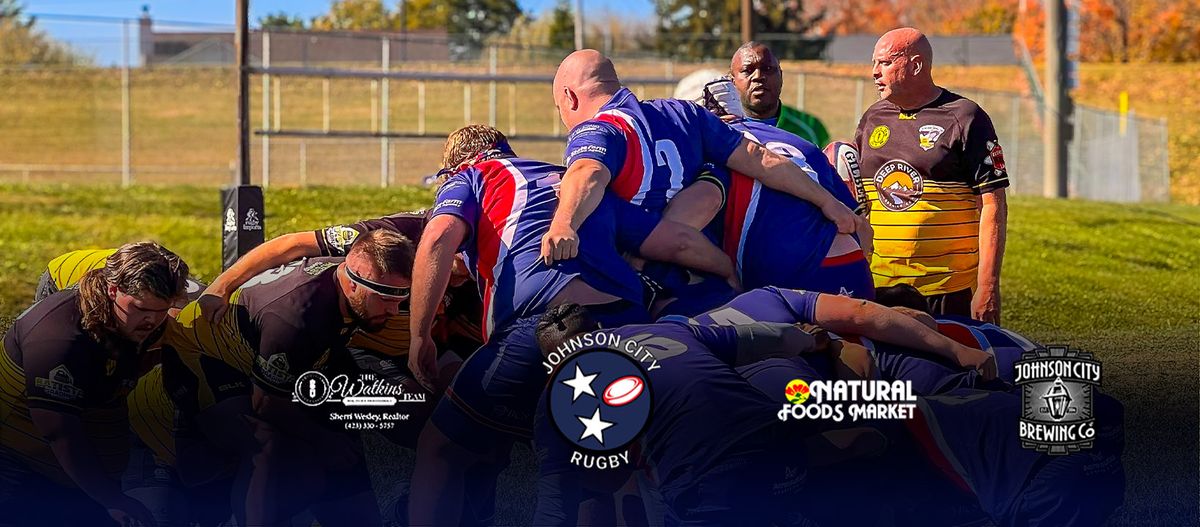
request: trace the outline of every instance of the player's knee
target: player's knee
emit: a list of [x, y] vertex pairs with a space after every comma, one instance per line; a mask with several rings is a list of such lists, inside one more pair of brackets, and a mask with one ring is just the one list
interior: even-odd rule
[[664, 219], [655, 228], [640, 248], [641, 255], [647, 259], [670, 262], [676, 259], [680, 255], [693, 251], [698, 244], [705, 241], [699, 231], [687, 225], [674, 221]]

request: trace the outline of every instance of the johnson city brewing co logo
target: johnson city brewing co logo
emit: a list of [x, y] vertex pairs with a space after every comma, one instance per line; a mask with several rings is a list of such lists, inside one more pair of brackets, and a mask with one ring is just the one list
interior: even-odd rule
[[1050, 346], [1024, 353], [1019, 361], [1015, 363], [1015, 383], [1022, 388], [1022, 415], [1019, 422], [1019, 435], [1023, 447], [1054, 455], [1064, 455], [1092, 447], [1096, 433], [1092, 388], [1101, 384], [1101, 363], [1090, 353], [1070, 349], [1065, 346]]

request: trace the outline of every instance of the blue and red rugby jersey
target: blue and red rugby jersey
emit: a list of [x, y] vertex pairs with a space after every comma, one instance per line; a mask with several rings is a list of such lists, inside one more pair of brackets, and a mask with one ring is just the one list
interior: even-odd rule
[[696, 180], [703, 163], [724, 164], [742, 139], [741, 135], [708, 111], [692, 102], [673, 99], [640, 101], [627, 88], [621, 88], [593, 118], [573, 128], [568, 138], [564, 165], [568, 166], [580, 159], [593, 159], [603, 164], [613, 176], [608, 189], [622, 199], [652, 212], [660, 212], [678, 192]]
[[611, 207], [603, 202], [579, 229], [579, 257], [545, 266], [541, 258], [541, 241], [549, 227], [558, 203], [557, 190], [564, 167], [515, 157], [503, 157], [477, 163], [450, 177], [438, 191], [431, 217], [447, 214], [459, 217], [469, 225], [471, 232], [460, 247], [478, 285], [483, 303], [483, 330], [485, 339], [495, 331], [517, 319], [543, 313], [556, 294], [574, 278], [578, 277], [595, 289], [638, 304], [642, 302], [643, 292], [641, 280], [616, 251], [614, 216]]
[[[810, 274], [822, 263], [838, 232], [836, 225], [829, 221], [818, 207], [800, 198], [766, 187], [759, 182], [737, 172], [724, 173], [724, 167], [714, 167], [714, 172], [722, 179], [728, 178], [726, 206], [723, 217], [723, 249], [734, 261], [743, 284], [748, 290], [771, 285], [792, 288], [805, 287]], [[749, 139], [780, 155], [789, 158], [832, 195], [852, 209], [858, 205], [818, 147], [790, 133], [760, 122], [744, 120], [731, 125]]]

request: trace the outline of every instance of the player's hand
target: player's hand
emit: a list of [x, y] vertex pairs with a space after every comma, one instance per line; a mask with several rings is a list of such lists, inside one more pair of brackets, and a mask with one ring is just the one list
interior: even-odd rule
[[854, 234], [858, 229], [858, 221], [860, 218], [854, 214], [851, 210], [838, 200], [830, 196], [828, 200], [821, 207], [821, 211], [826, 218], [837, 225], [839, 233], [848, 234]]
[[553, 222], [548, 231], [543, 237], [541, 254], [545, 264], [550, 265], [556, 261], [571, 259], [577, 256], [579, 243], [577, 232], [569, 226], [558, 225]]
[[157, 522], [150, 511], [139, 501], [135, 499], [124, 496], [120, 500], [115, 503], [105, 506], [109, 515], [116, 523], [122, 527], [152, 527], [157, 526]]
[[868, 218], [860, 216], [856, 216], [856, 232], [859, 244], [863, 251], [869, 263], [873, 250], [873, 228], [870, 223]]
[[414, 333], [410, 341], [408, 357], [408, 367], [418, 382], [431, 392], [436, 393], [439, 383], [439, 371], [437, 363], [437, 347], [431, 336], [420, 336]]
[[210, 323], [215, 323], [221, 320], [229, 306], [228, 300], [225, 296], [213, 293], [206, 289], [205, 291], [197, 301], [202, 314]]
[[998, 371], [997, 363], [993, 355], [978, 349], [962, 346], [956, 355], [959, 366], [965, 369], [978, 371], [984, 381], [990, 381], [996, 378]]
[[972, 318], [980, 321], [999, 325], [1001, 312], [1001, 297], [998, 287], [980, 287], [975, 293], [973, 297], [971, 306]]

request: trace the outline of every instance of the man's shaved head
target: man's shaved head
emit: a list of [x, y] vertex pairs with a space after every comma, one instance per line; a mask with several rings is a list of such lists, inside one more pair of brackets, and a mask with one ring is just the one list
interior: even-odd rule
[[620, 89], [621, 85], [614, 66], [610, 60], [598, 51], [589, 48], [571, 53], [560, 64], [553, 81], [554, 100], [565, 125], [571, 129], [578, 123], [588, 119], [614, 94]]
[[929, 102], [937, 97], [941, 90], [933, 83], [931, 72], [933, 61], [933, 52], [931, 44], [924, 34], [913, 28], [900, 28], [885, 33], [878, 41], [874, 49], [872, 59], [873, 65], [872, 74], [881, 98], [892, 102], [903, 108], [910, 109]]

